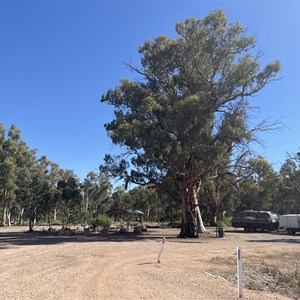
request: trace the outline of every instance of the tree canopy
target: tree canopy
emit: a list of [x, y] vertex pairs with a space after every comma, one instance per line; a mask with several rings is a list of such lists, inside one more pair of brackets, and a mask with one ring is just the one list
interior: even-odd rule
[[100, 169], [109, 172], [112, 176], [121, 178], [128, 182], [144, 185], [162, 185], [166, 179], [171, 180], [181, 201], [183, 223], [180, 236], [198, 237], [199, 232], [204, 231], [199, 208], [198, 195], [202, 183], [212, 177], [229, 174], [247, 152], [255, 130], [263, 129], [264, 123], [251, 127], [248, 121], [249, 99], [275, 78], [280, 69], [280, 63], [276, 61], [261, 68], [259, 61], [260, 55], [254, 53], [255, 43], [254, 37], [247, 34], [239, 23], [228, 24], [226, 16], [222, 10], [212, 11], [205, 19], [190, 18], [176, 24], [177, 37], [173, 39], [166, 36], [159, 36], [153, 41], [147, 41], [138, 49], [141, 56], [141, 68], [127, 65], [141, 77], [139, 81], [121, 80], [120, 85], [102, 95], [102, 101], [115, 106], [115, 119], [105, 125], [108, 133], [114, 143], [125, 147], [126, 151], [116, 157], [106, 154], [105, 163]]

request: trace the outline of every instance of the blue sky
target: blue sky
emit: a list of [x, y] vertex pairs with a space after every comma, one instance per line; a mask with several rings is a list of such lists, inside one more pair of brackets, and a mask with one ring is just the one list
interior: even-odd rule
[[101, 97], [110, 87], [115, 87], [122, 78], [134, 79], [135, 75], [127, 69], [123, 62], [130, 60], [135, 64], [139, 63], [138, 47], [147, 39], [152, 39], [162, 34], [175, 37], [175, 23], [191, 16], [202, 19], [212, 10], [223, 8], [230, 22], [240, 21], [249, 34], [255, 34], [257, 38], [257, 49], [263, 51], [262, 64], [279, 59], [282, 65], [281, 79], [267, 86], [252, 102], [261, 108], [253, 113], [258, 121], [268, 118], [272, 121], [282, 118], [287, 128], [282, 131], [263, 134], [259, 137], [264, 141], [264, 147], [258, 146], [254, 149], [264, 156], [278, 169], [285, 160], [287, 151], [291, 153], [298, 151], [300, 144], [299, 136], [300, 128], [299, 74], [300, 68], [300, 1], [171, 1], [126, 1], [54, 1], [0, 0], [0, 120], [8, 129], [11, 124], [16, 124], [30, 148], [37, 148], [40, 155], [45, 155], [65, 169], [72, 169], [82, 180], [90, 170], [97, 171], [105, 153], [118, 151], [107, 136], [103, 125], [113, 119], [113, 108], [99, 102]]

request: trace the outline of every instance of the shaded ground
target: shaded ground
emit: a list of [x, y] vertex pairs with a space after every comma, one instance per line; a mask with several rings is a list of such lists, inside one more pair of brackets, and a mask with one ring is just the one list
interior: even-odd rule
[[[292, 270], [299, 270], [299, 253], [300, 235], [293, 236], [264, 233], [245, 233], [238, 231], [227, 231], [224, 238], [216, 238], [213, 229], [201, 239], [177, 239], [178, 229], [152, 229], [141, 235], [131, 234], [117, 234], [61, 235], [46, 232], [26, 233], [27, 228], [12, 227], [8, 228], [0, 228], [0, 299], [143, 299], [237, 299], [236, 272], [236, 246], [242, 247], [244, 259], [244, 295], [244, 299], [292, 299], [300, 298], [299, 290], [284, 280], [291, 281]], [[157, 263], [157, 258], [162, 242], [162, 237], [167, 237], [160, 264]]]

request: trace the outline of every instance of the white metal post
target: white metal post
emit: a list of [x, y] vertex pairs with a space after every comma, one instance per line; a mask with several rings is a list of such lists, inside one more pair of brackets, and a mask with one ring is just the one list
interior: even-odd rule
[[242, 251], [240, 247], [237, 247], [237, 271], [238, 289], [238, 298], [243, 298], [243, 274], [242, 257]]

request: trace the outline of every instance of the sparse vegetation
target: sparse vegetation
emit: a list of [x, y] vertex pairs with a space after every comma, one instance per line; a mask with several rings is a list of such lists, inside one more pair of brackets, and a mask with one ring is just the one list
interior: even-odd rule
[[236, 259], [232, 257], [217, 256], [212, 259], [211, 258], [211, 262], [219, 264], [226, 264], [231, 265], [236, 263]]
[[[265, 290], [278, 293], [299, 299], [300, 295], [300, 266], [296, 255], [299, 254], [292, 252], [285, 252], [278, 254], [266, 254], [260, 262], [255, 261], [256, 257], [249, 258], [245, 261], [243, 273], [244, 277], [244, 284], [246, 288], [254, 290]], [[217, 256], [211, 259], [211, 262], [221, 265], [232, 265], [233, 267], [230, 272], [223, 270], [221, 266], [218, 271], [214, 270], [211, 271], [214, 275], [219, 276], [233, 283], [237, 283], [235, 266], [236, 262], [234, 257]], [[272, 261], [275, 259], [278, 260], [276, 264]]]

